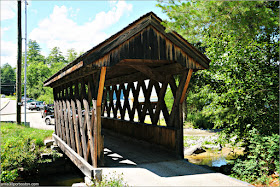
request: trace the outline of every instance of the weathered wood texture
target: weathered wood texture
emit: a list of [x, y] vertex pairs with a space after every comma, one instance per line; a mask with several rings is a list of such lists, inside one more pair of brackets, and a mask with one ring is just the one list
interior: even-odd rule
[[87, 177], [92, 178], [96, 178], [100, 180], [102, 177], [102, 171], [101, 169], [97, 169], [93, 167], [85, 160], [79, 155], [68, 145], [59, 137], [57, 135], [53, 134], [53, 137], [58, 145], [61, 149], [71, 160]]
[[[147, 86], [144, 80], [133, 82], [119, 84], [117, 85], [107, 86], [105, 92], [106, 97], [103, 102], [104, 108], [102, 115], [106, 114], [106, 117], [120, 118], [120, 119], [124, 120], [126, 115], [129, 115], [129, 120], [133, 122], [136, 120], [139, 122], [144, 123], [147, 115], [149, 116], [153, 125], [157, 125], [160, 119], [160, 114], [163, 113], [163, 118], [168, 126], [172, 126], [174, 125], [169, 123], [171, 115], [170, 116], [164, 99], [168, 85], [170, 86], [173, 92], [174, 98], [177, 87], [173, 76], [167, 76], [163, 77], [164, 81], [161, 85], [157, 81], [149, 80]], [[153, 88], [155, 90], [157, 97], [157, 101], [152, 101], [150, 99]], [[141, 89], [144, 97], [144, 102], [139, 102], [139, 97], [140, 91]], [[121, 102], [121, 92], [124, 100], [122, 105]]]
[[[105, 71], [96, 73], [96, 76], [92, 74], [82, 79], [54, 88], [55, 119], [56, 135], [64, 141], [75, 152], [94, 167], [102, 166], [103, 162], [103, 144], [103, 139], [101, 135], [101, 117], [98, 113], [98, 109], [101, 114], [101, 106], [97, 107], [96, 99], [99, 94], [100, 103], [101, 104], [105, 78]], [[93, 77], [103, 79], [103, 81], [93, 81]], [[98, 87], [100, 93], [97, 94]]]
[[[154, 13], [149, 13], [125, 28], [121, 31], [102, 43], [88, 51], [44, 82], [44, 86], [54, 86], [54, 84], [58, 84], [62, 80], [70, 81], [69, 76], [74, 73], [80, 72], [80, 76], [85, 76], [96, 68], [107, 66], [105, 67], [111, 67], [119, 63], [122, 64], [126, 61], [135, 59], [144, 60], [175, 61], [186, 68], [196, 69], [204, 69], [209, 68], [209, 59], [179, 35], [174, 32], [165, 33], [165, 28], [161, 25], [161, 21]], [[73, 76], [71, 81], [79, 76]], [[135, 64], [129, 64], [134, 66]]]
[[[201, 53], [175, 32], [166, 33], [160, 19], [153, 13], [149, 13], [136, 21], [112, 37], [90, 50], [45, 81], [45, 86], [50, 86], [54, 88], [55, 130], [57, 140], [68, 156], [73, 158], [73, 162], [84, 172], [89, 176], [91, 171], [86, 165], [89, 164], [95, 168], [103, 165], [103, 158], [104, 138], [101, 133], [101, 127], [107, 128], [119, 133], [165, 147], [175, 153], [178, 157], [183, 158], [183, 128], [182, 103], [185, 99], [192, 72], [209, 67], [209, 59]], [[165, 101], [165, 96], [168, 89], [170, 89], [174, 100], [171, 111], [168, 111]], [[155, 100], [150, 99], [154, 89], [157, 96]], [[175, 76], [180, 77], [179, 84], [176, 84]], [[161, 120], [165, 121], [166, 127], [160, 126]], [[150, 118], [150, 125], [146, 124]], [[145, 97], [140, 101], [140, 96]]]
[[[207, 68], [197, 62], [186, 52], [178, 46], [182, 47], [178, 40], [175, 42], [170, 40], [165, 34], [160, 32], [153, 26], [149, 26], [144, 28], [130, 38], [126, 40], [116, 42], [108, 47], [103, 49], [104, 53], [108, 54], [101, 58], [96, 58], [100, 55], [96, 55], [99, 51], [94, 52], [88, 57], [84, 61], [87, 65], [91, 64], [98, 67], [103, 66], [113, 66], [119, 62], [125, 59], [139, 59], [162, 60], [168, 60], [175, 61], [179, 63], [183, 66], [187, 68], [198, 69], [202, 69]], [[114, 49], [114, 45], [116, 45]]]
[[150, 143], [162, 146], [166, 148], [175, 153], [176, 151], [175, 139], [176, 139], [175, 135], [176, 131], [174, 128], [163, 127], [151, 125], [140, 123], [127, 121], [118, 119], [102, 117], [102, 122], [103, 128], [105, 128], [120, 134], [120, 135], [124, 135], [132, 137], [137, 139], [146, 141]]

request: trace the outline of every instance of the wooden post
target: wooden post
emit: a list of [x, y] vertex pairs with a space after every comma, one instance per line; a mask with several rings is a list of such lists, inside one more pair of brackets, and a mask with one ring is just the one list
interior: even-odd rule
[[73, 121], [75, 132], [75, 143], [77, 152], [81, 157], [82, 155], [82, 150], [81, 145], [82, 147], [80, 140], [80, 136], [78, 124], [78, 120], [76, 116], [76, 109], [74, 100], [72, 98], [71, 102], [72, 112], [73, 117]]
[[101, 72], [99, 82], [98, 92], [96, 104], [96, 119], [94, 123], [94, 135], [95, 133], [94, 140], [94, 147], [98, 149], [93, 150], [96, 151], [97, 155], [97, 161], [98, 166], [103, 166], [104, 162], [103, 161], [104, 157], [103, 153], [103, 149], [104, 145], [103, 138], [101, 135], [101, 107], [103, 94], [105, 79], [106, 71], [106, 67], [102, 67], [101, 70]]
[[194, 69], [189, 69], [187, 79], [185, 83], [183, 91], [181, 96], [180, 103], [181, 104], [184, 102], [187, 90], [191, 77], [193, 70]]
[[183, 157], [183, 130], [182, 111], [182, 104], [180, 104], [180, 100], [181, 100], [184, 87], [186, 84], [187, 74], [188, 73], [184, 72], [181, 77], [181, 79], [178, 88], [177, 88], [171, 113], [169, 119], [169, 126], [174, 126], [176, 129], [175, 136], [175, 140], [176, 154], [181, 160]]
[[105, 80], [106, 71], [106, 67], [102, 67], [101, 70], [99, 85], [97, 99], [97, 107], [101, 106], [102, 102], [103, 93]]

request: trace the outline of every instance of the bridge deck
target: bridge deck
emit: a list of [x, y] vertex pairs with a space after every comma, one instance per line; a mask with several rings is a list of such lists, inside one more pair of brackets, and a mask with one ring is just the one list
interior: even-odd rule
[[147, 163], [151, 163], [167, 161], [176, 160], [176, 157], [170, 152], [164, 149], [146, 142], [138, 140], [133, 139], [122, 135], [118, 135], [107, 130], [104, 130], [104, 159], [105, 163], [104, 167], [137, 167], [137, 165]]

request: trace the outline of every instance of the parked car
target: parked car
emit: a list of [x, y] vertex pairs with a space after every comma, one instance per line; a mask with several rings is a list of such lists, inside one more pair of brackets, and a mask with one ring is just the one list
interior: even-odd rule
[[44, 108], [43, 102], [39, 101], [34, 101], [36, 102], [31, 102], [27, 105], [27, 109], [32, 110], [37, 110], [38, 111]]
[[1, 96], [1, 98], [5, 98], [6, 97], [3, 93]]
[[49, 115], [53, 115], [54, 113], [54, 108], [48, 105], [43, 107], [45, 108], [42, 110], [41, 111], [41, 117], [43, 118]]
[[[26, 98], [26, 101], [27, 105], [31, 102], [33, 102], [36, 101], [31, 98]], [[26, 104], [25, 103], [25, 100], [23, 96], [22, 101], [22, 105]]]
[[49, 115], [45, 117], [45, 121], [46, 125], [53, 125], [55, 122], [54, 115]]

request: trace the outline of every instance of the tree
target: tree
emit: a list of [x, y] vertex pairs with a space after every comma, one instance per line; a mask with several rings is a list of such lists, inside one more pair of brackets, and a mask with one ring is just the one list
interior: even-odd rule
[[[273, 135], [278, 134], [279, 106], [278, 100], [279, 96], [279, 75], [278, 71], [279, 67], [279, 20], [278, 15], [279, 7], [278, 2], [268, 1], [203, 1], [181, 2], [169, 1], [166, 3], [161, 0], [159, 5], [171, 20], [163, 23], [167, 28], [167, 30], [175, 30], [200, 49], [203, 48], [211, 61], [209, 70], [195, 72], [190, 85], [191, 91], [188, 98], [189, 111], [203, 116], [218, 128], [222, 128], [228, 140], [235, 135], [243, 143], [246, 149], [245, 160], [250, 160], [249, 154], [257, 157], [256, 153], [250, 147], [255, 136], [265, 137], [269, 141]], [[256, 177], [267, 176], [276, 170], [277, 163], [273, 161], [273, 165], [262, 167]], [[253, 168], [248, 165], [244, 165], [243, 169], [236, 173], [240, 176]], [[268, 155], [267, 151], [271, 151], [275, 154], [275, 158], [271, 158], [269, 161], [277, 160], [275, 150], [267, 150], [259, 154]], [[256, 160], [259, 162], [269, 162], [262, 160]], [[251, 178], [256, 179], [248, 175], [246, 179]], [[269, 168], [267, 173], [265, 167]]]
[[7, 63], [1, 67], [1, 93], [8, 94], [14, 93], [15, 89], [14, 91], [16, 80], [16, 74], [15, 69], [11, 67], [12, 66]]
[[48, 57], [47, 58], [47, 63], [48, 65], [51, 69], [51, 73], [53, 74], [55, 73], [64, 67], [67, 63], [67, 62], [62, 54], [62, 53], [59, 48], [60, 47], [54, 47], [51, 51]]
[[16, 81], [15, 70], [16, 69], [12, 68], [12, 66], [7, 63], [3, 65], [1, 69], [1, 84], [15, 84]]
[[47, 65], [42, 62], [38, 62], [37, 64], [30, 64], [27, 70], [27, 93], [30, 97], [34, 98], [38, 98], [40, 96], [45, 94], [45, 91], [43, 87], [43, 83], [50, 75], [51, 77], [51, 71], [48, 67]]
[[[27, 57], [27, 65], [30, 65], [31, 63], [44, 62], [45, 64], [45, 58], [41, 53], [41, 49], [38, 43], [34, 40], [29, 40], [28, 44]], [[24, 61], [24, 58], [23, 59]]]
[[67, 59], [68, 63], [70, 63], [76, 59], [77, 57], [77, 51], [76, 53], [75, 49], [71, 48], [72, 49], [67, 50]]

